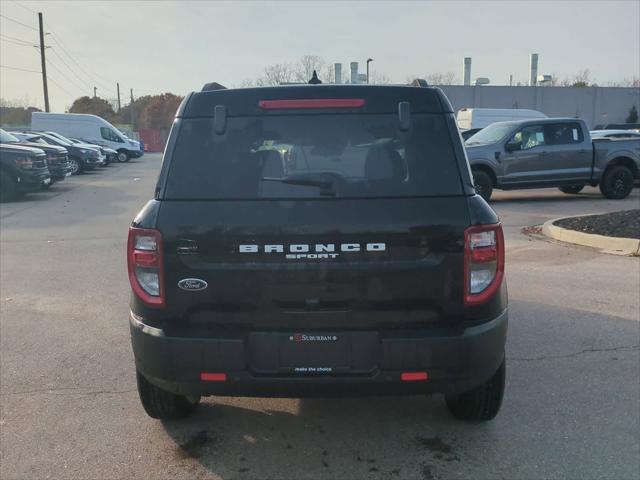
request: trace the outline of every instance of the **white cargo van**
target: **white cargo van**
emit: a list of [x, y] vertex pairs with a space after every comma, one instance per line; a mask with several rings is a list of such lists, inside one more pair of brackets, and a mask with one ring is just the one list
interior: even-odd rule
[[128, 138], [115, 127], [99, 116], [88, 114], [32, 112], [31, 129], [35, 131], [52, 131], [67, 137], [78, 138], [88, 141], [92, 141], [116, 150], [118, 154], [118, 160], [122, 162], [142, 156], [139, 142]]
[[481, 129], [495, 122], [499, 122], [537, 118], [548, 118], [545, 114], [536, 110], [522, 109], [504, 109], [482, 108], [461, 108], [457, 114], [457, 122], [460, 130]]

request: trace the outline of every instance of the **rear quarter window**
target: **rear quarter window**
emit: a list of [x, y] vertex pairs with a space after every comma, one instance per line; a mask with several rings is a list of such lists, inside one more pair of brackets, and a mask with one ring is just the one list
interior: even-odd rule
[[411, 129], [407, 132], [399, 131], [397, 114], [317, 114], [313, 115], [294, 115], [230, 117], [224, 135], [214, 134], [213, 118], [185, 118], [180, 121], [176, 142], [166, 179], [164, 199], [240, 199], [345, 197], [350, 198], [460, 195], [463, 191], [450, 136], [444, 114], [413, 114]]

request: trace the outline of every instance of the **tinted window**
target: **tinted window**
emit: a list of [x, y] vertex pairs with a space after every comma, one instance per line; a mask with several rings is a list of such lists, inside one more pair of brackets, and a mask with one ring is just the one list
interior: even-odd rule
[[564, 123], [562, 124], [549, 124], [545, 125], [545, 137], [547, 145], [564, 145], [582, 143], [584, 139], [582, 131], [579, 124], [575, 123]]
[[266, 116], [229, 118], [225, 135], [215, 135], [212, 118], [183, 119], [167, 177], [166, 198], [241, 199], [270, 198], [369, 197], [418, 196], [452, 194], [461, 194], [462, 190], [455, 157], [444, 116], [433, 114], [413, 114], [410, 132], [399, 131], [397, 115], [328, 115]]

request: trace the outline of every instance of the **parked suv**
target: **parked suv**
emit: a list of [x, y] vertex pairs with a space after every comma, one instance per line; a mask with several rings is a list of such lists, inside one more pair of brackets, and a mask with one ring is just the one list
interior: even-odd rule
[[0, 129], [0, 143], [13, 144], [37, 148], [43, 150], [46, 155], [46, 161], [48, 169], [51, 175], [51, 182], [43, 186], [46, 188], [50, 187], [54, 182], [58, 182], [64, 180], [67, 176], [71, 174], [71, 167], [68, 158], [67, 151], [65, 148], [52, 145], [44, 144], [38, 141], [39, 136], [26, 136], [21, 139], [10, 133]]
[[39, 190], [44, 185], [48, 185], [51, 181], [51, 177], [46, 164], [46, 155], [43, 150], [24, 146], [2, 143], [0, 146], [0, 201], [3, 202], [14, 200], [19, 194], [31, 191]]
[[130, 323], [140, 399], [147, 413], [154, 418], [180, 417], [193, 411], [201, 395], [312, 396], [331, 394], [397, 394], [444, 393], [449, 410], [460, 419], [489, 420], [498, 413], [504, 392], [507, 315], [503, 231], [496, 214], [475, 191], [451, 105], [440, 89], [414, 86], [312, 85], [226, 90], [214, 84], [184, 98], [169, 137], [155, 195], [132, 221], [128, 241], [128, 269], [131, 286]]

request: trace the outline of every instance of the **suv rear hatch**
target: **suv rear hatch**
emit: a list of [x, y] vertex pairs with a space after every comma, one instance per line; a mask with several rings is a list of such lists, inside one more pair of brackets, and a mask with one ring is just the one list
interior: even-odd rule
[[[454, 328], [463, 314], [464, 230], [470, 223], [466, 192], [461, 180], [459, 155], [450, 130], [456, 126], [449, 107], [441, 102], [437, 89], [387, 88], [392, 98], [385, 104], [372, 86], [366, 90], [368, 95], [352, 96], [361, 90], [343, 88], [342, 98], [322, 98], [323, 87], [289, 89], [246, 90], [243, 97], [232, 97], [230, 91], [194, 93], [180, 112], [171, 134], [157, 195], [160, 204], [156, 224], [163, 237], [165, 315], [173, 335], [218, 335], [222, 332], [376, 330], [411, 328]], [[408, 128], [398, 116], [398, 103], [408, 99], [412, 111]]]

